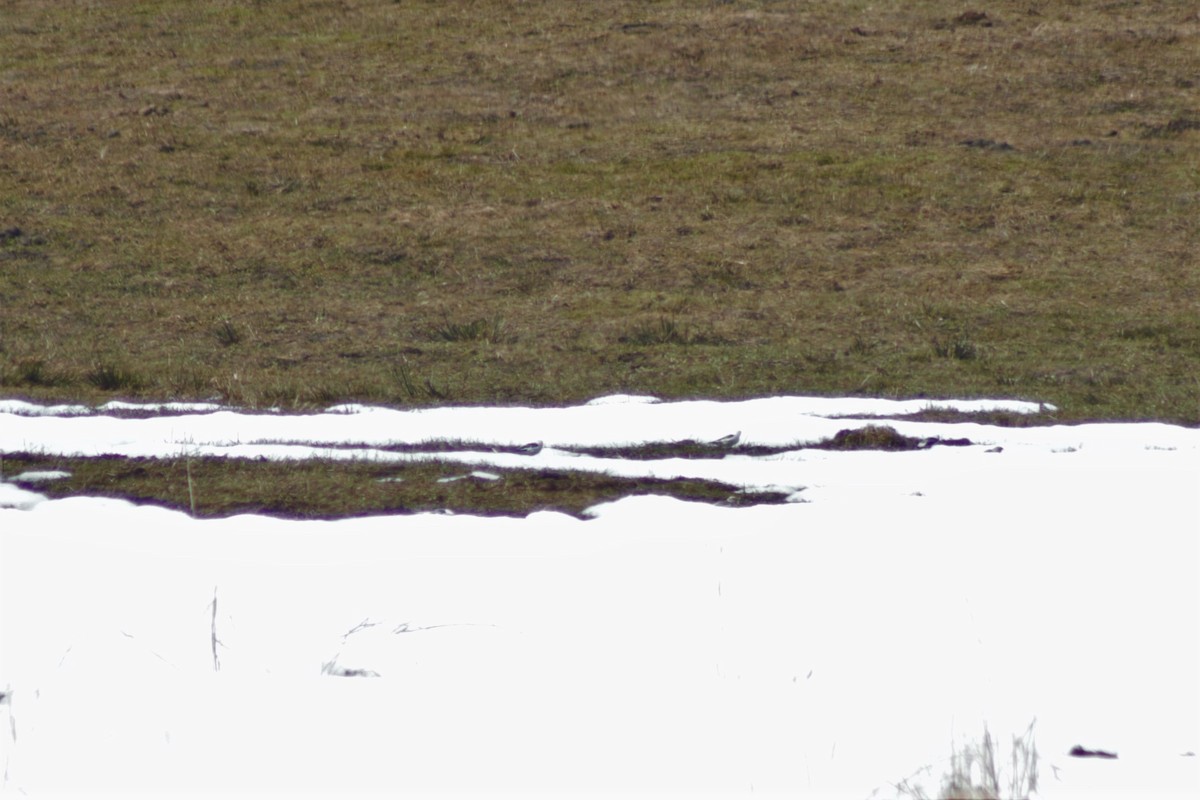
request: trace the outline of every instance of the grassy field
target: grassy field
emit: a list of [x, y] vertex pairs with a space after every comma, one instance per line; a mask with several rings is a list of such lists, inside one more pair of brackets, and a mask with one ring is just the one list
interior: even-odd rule
[[572, 402], [619, 391], [673, 398], [807, 394], [1026, 398], [1057, 404], [1059, 421], [1141, 418], [1200, 424], [1200, 12], [1189, 2], [707, 2], [489, 2], [358, 0], [239, 0], [235, 2], [10, 0], [0, 14], [0, 395], [35, 399], [214, 398], [237, 405], [311, 408], [349, 399], [397, 405]]
[[973, 13], [954, 2], [429, 2], [273, 0], [201, 3], [14, 1], [0, 15], [0, 392], [29, 398], [214, 397], [242, 405], [311, 406], [352, 399], [386, 403], [562, 403], [622, 390], [672, 397], [737, 397], [778, 393], [1023, 397], [1059, 404], [1062, 418], [1148, 418], [1200, 422], [1200, 14], [1187, 2], [990, 2]]

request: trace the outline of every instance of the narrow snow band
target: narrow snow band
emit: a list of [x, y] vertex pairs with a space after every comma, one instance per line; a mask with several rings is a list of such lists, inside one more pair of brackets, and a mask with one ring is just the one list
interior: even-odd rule
[[[819, 416], [847, 416], [864, 414], [905, 416], [932, 410], [956, 411], [964, 413], [982, 413], [1002, 411], [1025, 414], [1057, 410], [1055, 405], [1028, 401], [997, 399], [934, 399], [894, 400], [863, 398], [779, 397], [768, 399], [800, 404], [798, 411]], [[143, 403], [115, 400], [94, 407], [78, 404], [45, 405], [14, 399], [0, 399], [0, 414], [61, 417], [99, 415], [115, 412], [142, 413], [186, 413], [205, 414], [220, 411], [239, 411], [235, 407], [209, 402], [177, 402]], [[678, 406], [696, 402], [732, 406], [752, 401], [666, 401], [650, 396], [616, 394], [599, 397], [575, 407], [647, 405]], [[339, 414], [356, 414], [390, 409], [362, 404], [346, 403], [329, 407], [324, 413]], [[477, 407], [451, 407], [443, 409], [478, 411]], [[278, 408], [269, 410], [278, 414]]]
[[[654, 398], [615, 396], [583, 405], [563, 407], [447, 407], [403, 409], [345, 404], [314, 415], [238, 411], [207, 404], [152, 404], [110, 403], [92, 410], [81, 406], [42, 406], [18, 400], [0, 400], [0, 453], [31, 452], [72, 456], [166, 457], [212, 455], [277, 459], [360, 458], [411, 460], [459, 454], [464, 462], [501, 467], [538, 467], [587, 468], [580, 448], [634, 448], [647, 445], [690, 443], [711, 447], [707, 461], [745, 457], [737, 448], [770, 447], [780, 451], [805, 448], [834, 438], [845, 430], [887, 425], [902, 436], [982, 446], [997, 452], [1030, 447], [1057, 452], [1095, 451], [1200, 450], [1200, 430], [1158, 423], [1106, 423], [1012, 427], [972, 421], [934, 422], [908, 418], [927, 410], [1032, 414], [1049, 407], [1026, 401], [992, 400], [891, 400], [863, 398], [770, 397], [736, 401], [648, 402]], [[404, 452], [433, 443], [438, 455]]]

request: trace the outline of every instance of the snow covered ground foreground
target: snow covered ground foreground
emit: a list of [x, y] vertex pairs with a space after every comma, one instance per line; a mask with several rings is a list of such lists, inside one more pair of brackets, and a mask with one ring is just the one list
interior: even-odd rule
[[[454, 453], [463, 464], [608, 470], [622, 474], [685, 475], [794, 490], [792, 504], [733, 509], [645, 496], [597, 506], [587, 521], [549, 512], [518, 519], [431, 514], [306, 523], [248, 516], [203, 521], [163, 509], [89, 497], [53, 501], [0, 482], [0, 728], [7, 793], [289, 793], [334, 796], [351, 792], [629, 794], [693, 793], [884, 797], [917, 771], [935, 794], [954, 744], [980, 739], [985, 724], [1003, 748], [1035, 719], [1040, 797], [1196, 796], [1200, 721], [1200, 431], [1154, 423], [1016, 428], [909, 422], [903, 418], [930, 403], [794, 398], [688, 404], [617, 396], [574, 408], [391, 410], [345, 406], [320, 415], [242, 414], [213, 407], [153, 409], [175, 415], [125, 419], [88, 409], [0, 402], [0, 450], [85, 454], [422, 458], [373, 448], [389, 443], [453, 439], [499, 444], [545, 442], [539, 454]], [[619, 462], [566, 453], [562, 446], [714, 439], [739, 431], [746, 444], [798, 444], [795, 451], [768, 457]], [[877, 413], [905, 436], [968, 437], [974, 445], [892, 453], [820, 451], [799, 446], [868, 422], [839, 415]], [[1028, 404], [947, 402], [946, 407], [1037, 410]], [[1117, 753], [1116, 760], [1068, 757], [1074, 745]]]

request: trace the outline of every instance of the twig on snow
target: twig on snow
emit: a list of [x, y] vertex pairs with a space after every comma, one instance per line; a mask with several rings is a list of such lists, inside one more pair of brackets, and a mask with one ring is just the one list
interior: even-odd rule
[[0, 705], [8, 706], [8, 713], [10, 725], [11, 738], [14, 743], [17, 741], [17, 735], [15, 721], [15, 717], [13, 714], [11, 704], [13, 694], [11, 684], [6, 686], [5, 691], [0, 692]]
[[211, 625], [211, 645], [213, 660], [214, 671], [220, 671], [220, 663], [218, 653], [218, 645], [224, 646], [217, 636], [216, 626], [217, 616], [217, 587], [214, 585], [214, 596], [210, 605], [212, 610]]
[[343, 643], [345, 643], [349, 636], [362, 630], [377, 626], [382, 623], [376, 622], [371, 622], [369, 617], [368, 617], [346, 632], [343, 636]]

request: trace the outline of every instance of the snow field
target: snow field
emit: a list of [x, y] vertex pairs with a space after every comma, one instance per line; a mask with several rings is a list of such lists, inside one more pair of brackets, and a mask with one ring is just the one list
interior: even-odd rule
[[[306, 523], [247, 516], [203, 521], [162, 509], [88, 497], [51, 501], [0, 483], [0, 682], [15, 737], [1, 729], [8, 791], [126, 794], [130, 791], [334, 795], [351, 791], [437, 793], [779, 793], [847, 797], [888, 796], [892, 785], [929, 764], [935, 790], [954, 740], [979, 739], [985, 723], [1002, 746], [1036, 719], [1034, 737], [1043, 762], [1039, 797], [1190, 796], [1200, 787], [1195, 757], [1200, 716], [1199, 462], [1197, 431], [1153, 425], [1010, 429], [885, 421], [970, 439], [977, 446], [901, 453], [798, 451], [771, 457], [619, 463], [630, 474], [685, 474], [796, 489], [794, 504], [733, 509], [639, 496], [596, 507], [588, 521], [543, 511], [520, 520], [427, 514]], [[29, 435], [51, 450], [69, 445], [177, 448], [181, 436], [214, 448], [244, 435], [217, 427], [222, 413], [141, 420], [15, 415], [0, 423], [0, 448]], [[562, 454], [532, 421], [516, 433], [494, 423], [454, 437], [547, 441], [539, 456], [461, 455], [464, 463], [610, 466], [611, 461]], [[744, 406], [710, 403], [678, 429], [701, 441], [738, 430], [756, 442]], [[385, 412], [351, 410], [302, 418], [310, 441], [359, 436], [336, 425]], [[866, 424], [799, 414], [777, 440], [810, 430]], [[671, 404], [612, 402], [580, 408], [609, 412], [668, 408]], [[1075, 744], [1119, 752], [1115, 761], [1068, 758]], [[615, 442], [629, 426], [607, 431], [594, 419], [586, 435]], [[266, 439], [293, 433], [255, 427]]]

